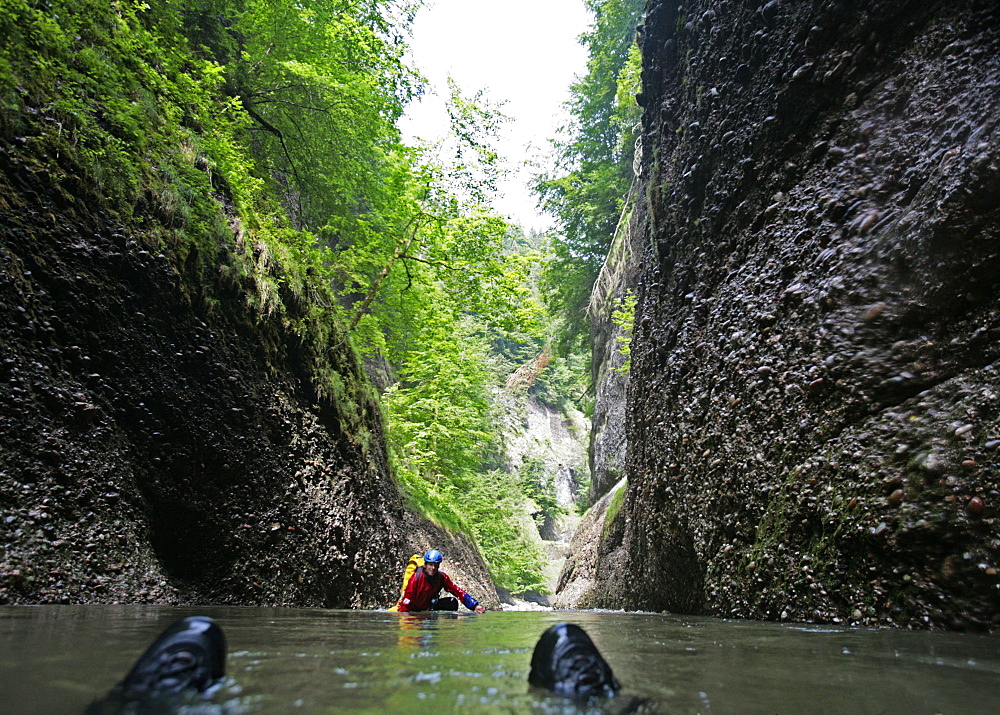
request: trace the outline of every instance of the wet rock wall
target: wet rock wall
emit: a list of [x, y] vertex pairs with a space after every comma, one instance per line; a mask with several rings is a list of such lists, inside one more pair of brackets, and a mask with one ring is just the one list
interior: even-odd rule
[[[629, 367], [621, 339], [626, 338], [626, 328], [614, 319], [615, 310], [623, 310], [629, 297], [634, 298], [644, 226], [647, 219], [645, 194], [637, 190], [637, 181], [626, 198], [626, 209], [620, 221], [610, 250], [598, 278], [590, 301], [592, 378], [596, 390], [588, 454], [591, 473], [590, 504], [595, 504], [617, 484], [623, 476], [627, 449], [626, 426], [626, 396], [628, 391]], [[635, 151], [639, 155], [634, 165], [638, 171], [642, 148], [638, 144]]]
[[805, 621], [986, 628], [1000, 620], [999, 470], [1000, 354], [1000, 18], [994, 1], [684, 1], [650, 0], [642, 33], [644, 178], [649, 210], [641, 267], [628, 408], [625, 504], [606, 528], [600, 558], [622, 554], [596, 590], [603, 606]]
[[[72, 195], [13, 159], [18, 153], [4, 140], [0, 146], [0, 204], [5, 209], [0, 234], [0, 397], [0, 603], [217, 603], [344, 607], [385, 607], [396, 596], [403, 545], [401, 499], [388, 471], [380, 416], [359, 364], [342, 339], [316, 345], [250, 305], [252, 281], [234, 269], [235, 259], [223, 245], [213, 279], [200, 284], [185, 272], [189, 262], [162, 240], [163, 227], [154, 216], [139, 215], [126, 227], [112, 219], [82, 185]], [[305, 307], [285, 294], [286, 310], [305, 321]], [[317, 372], [325, 366], [333, 389], [317, 390]], [[238, 251], [263, 250], [237, 241]]]
[[[625, 364], [624, 356], [616, 350], [606, 353], [607, 362], [598, 362], [595, 354], [593, 371], [596, 375], [596, 395], [589, 454], [592, 479], [589, 495], [589, 503], [594, 504], [611, 489], [624, 472], [624, 459], [627, 446], [625, 435], [625, 395], [628, 383], [627, 376], [618, 370]], [[607, 334], [613, 337], [619, 332], [611, 329]]]

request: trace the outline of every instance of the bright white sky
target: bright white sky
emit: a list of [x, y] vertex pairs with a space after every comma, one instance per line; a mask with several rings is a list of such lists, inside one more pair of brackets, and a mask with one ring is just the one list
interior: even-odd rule
[[535, 207], [536, 200], [528, 185], [533, 171], [524, 163], [543, 160], [549, 152], [548, 142], [567, 118], [561, 105], [569, 98], [568, 89], [572, 81], [586, 72], [587, 55], [577, 40], [593, 20], [580, 0], [428, 0], [428, 5], [417, 13], [411, 42], [413, 63], [430, 82], [429, 93], [419, 102], [410, 107], [399, 124], [405, 138], [439, 139], [448, 132], [448, 120], [444, 105], [449, 74], [458, 84], [464, 97], [471, 97], [481, 88], [493, 104], [504, 102], [502, 110], [509, 118], [498, 150], [507, 160], [510, 177], [501, 188], [502, 193], [493, 206], [526, 230], [547, 228], [551, 221]]

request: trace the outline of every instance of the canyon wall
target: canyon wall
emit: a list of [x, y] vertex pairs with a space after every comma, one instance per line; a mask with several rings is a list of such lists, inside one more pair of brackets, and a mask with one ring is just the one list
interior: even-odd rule
[[[627, 446], [625, 419], [630, 364], [625, 349], [632, 331], [631, 327], [615, 316], [628, 312], [630, 300], [634, 300], [645, 223], [647, 219], [645, 193], [640, 191], [636, 175], [609, 251], [595, 284], [588, 307], [591, 325], [592, 380], [595, 387], [595, 396], [589, 450], [589, 460], [592, 479], [589, 500], [594, 505], [619, 482], [624, 473], [624, 462]], [[640, 171], [642, 142], [636, 144], [635, 173]]]
[[[0, 141], [0, 203], [5, 211], [0, 233], [0, 346], [0, 604], [143, 602], [387, 607], [397, 598], [400, 564], [408, 555], [402, 532], [403, 506], [389, 473], [378, 405], [359, 363], [342, 334], [334, 332], [326, 344], [288, 326], [309, 321], [303, 300], [287, 292], [280, 296], [287, 314], [284, 321], [253, 306], [253, 280], [235, 268], [236, 256], [227, 254], [237, 224], [226, 226], [219, 205], [219, 265], [204, 278], [187, 274], [197, 257], [165, 242], [159, 216], [139, 212], [127, 226], [116, 221], [82, 183], [71, 193], [46, 172], [34, 170], [9, 136]], [[266, 249], [238, 236], [235, 245], [265, 270], [281, 271], [267, 262]]]
[[643, 56], [643, 185], [649, 213], [642, 245], [626, 424], [628, 485], [622, 507], [605, 527], [599, 558], [614, 559], [615, 567], [600, 570], [596, 605], [756, 618], [986, 629], [1000, 620], [1000, 473], [1000, 364], [1000, 16], [993, 0], [759, 2], [650, 0], [640, 39]]

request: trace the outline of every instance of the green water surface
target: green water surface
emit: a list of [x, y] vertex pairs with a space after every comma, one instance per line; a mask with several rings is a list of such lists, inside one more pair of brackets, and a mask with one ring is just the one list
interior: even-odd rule
[[[134, 660], [161, 630], [178, 618], [198, 614], [213, 616], [226, 631], [229, 649], [228, 680], [201, 712], [311, 713], [316, 712], [512, 713], [643, 712], [702, 713], [1000, 713], [1000, 639], [990, 635], [841, 628], [710, 619], [659, 614], [584, 611], [406, 614], [372, 611], [209, 607], [45, 606], [0, 608], [0, 713], [79, 713], [125, 675]], [[624, 687], [623, 695], [609, 702], [570, 703], [527, 687], [531, 653], [540, 633], [559, 620], [578, 623], [591, 635]]]

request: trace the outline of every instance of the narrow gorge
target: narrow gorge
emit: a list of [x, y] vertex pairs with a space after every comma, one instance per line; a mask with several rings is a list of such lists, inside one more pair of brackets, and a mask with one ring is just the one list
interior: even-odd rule
[[[548, 549], [553, 594], [532, 594], [540, 604], [823, 623], [985, 630], [1000, 624], [1000, 13], [994, 0], [814, 0], [648, 0], [638, 30], [641, 69], [634, 183], [591, 300], [592, 384], [581, 391], [565, 372], [551, 393], [594, 396], [592, 416], [527, 389], [554, 358], [533, 306], [528, 259], [539, 247], [522, 235], [515, 261], [500, 263], [517, 232], [482, 214], [443, 216], [459, 202], [424, 180], [440, 167], [399, 168], [417, 152], [392, 144], [403, 103], [419, 92], [388, 69], [382, 105], [345, 127], [335, 156], [361, 156], [333, 199], [294, 173], [310, 165], [324, 181], [335, 173], [315, 143], [295, 154], [243, 82], [260, 79], [275, 93], [294, 85], [247, 74], [261, 65], [237, 58], [251, 40], [209, 13], [133, 11], [129, 27], [146, 43], [141, 62], [100, 44], [125, 37], [126, 20], [96, 2], [101, 19], [42, 41], [53, 25], [33, 3], [18, 1], [33, 30], [0, 18], [0, 29], [43, 59], [22, 65], [13, 39], [0, 58], [0, 310], [0, 603], [153, 603], [385, 608], [394, 600], [405, 558], [431, 541], [447, 550], [453, 576], [492, 609], [502, 603], [474, 536], [420, 515], [414, 494], [439, 505], [476, 487], [472, 468], [538, 480], [523, 517], [534, 548]], [[386, 412], [398, 386], [445, 381], [455, 375], [448, 398], [416, 392], [396, 415], [406, 429], [392, 452]], [[504, 368], [520, 360], [531, 379], [504, 394], [499, 357], [467, 347], [504, 344]], [[113, 67], [137, 78], [119, 103]], [[352, 132], [370, 119], [371, 157]], [[502, 333], [514, 314], [523, 344]], [[178, 44], [161, 55], [154, 29]], [[375, 189], [351, 172], [375, 168]], [[456, 446], [459, 427], [478, 435]], [[481, 435], [503, 432], [501, 448]], [[394, 35], [374, 20], [379, 41]]]

